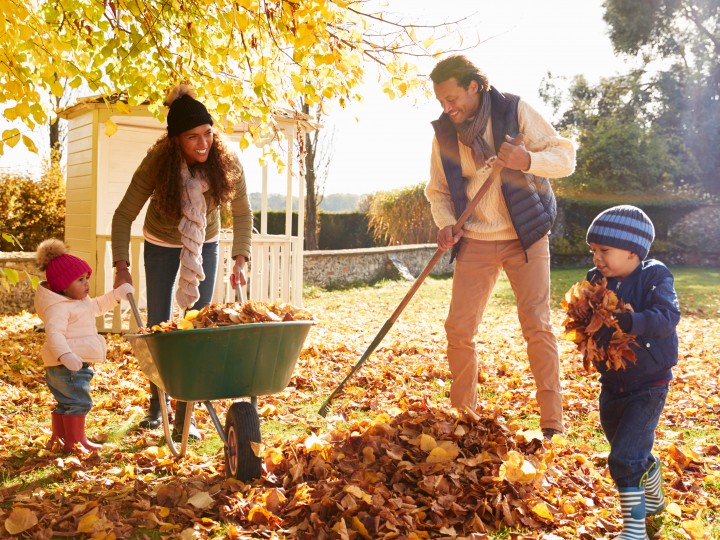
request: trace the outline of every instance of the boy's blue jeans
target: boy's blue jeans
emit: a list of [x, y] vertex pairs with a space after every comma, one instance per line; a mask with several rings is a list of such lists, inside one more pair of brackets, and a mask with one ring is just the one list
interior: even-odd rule
[[[174, 287], [179, 268], [181, 248], [172, 248], [155, 245], [146, 241], [144, 245], [144, 257], [148, 316], [147, 325], [152, 326], [171, 319]], [[203, 243], [202, 255], [203, 259], [203, 269], [206, 279], [199, 284], [200, 297], [192, 309], [199, 309], [210, 303], [213, 295], [218, 262], [218, 242]]]
[[668, 385], [663, 385], [639, 390], [632, 392], [614, 393], [602, 388], [599, 398], [600, 421], [611, 448], [608, 461], [611, 476], [618, 487], [638, 487], [642, 477], [654, 461], [651, 455], [656, 430], [668, 393]]
[[47, 385], [58, 403], [53, 412], [63, 415], [87, 415], [93, 404], [90, 392], [90, 382], [94, 375], [94, 371], [84, 363], [82, 368], [77, 371], [71, 371], [63, 365], [47, 367], [45, 371]]

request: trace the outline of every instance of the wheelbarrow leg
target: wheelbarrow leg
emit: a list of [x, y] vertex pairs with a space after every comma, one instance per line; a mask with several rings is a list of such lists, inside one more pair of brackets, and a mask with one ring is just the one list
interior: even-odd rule
[[181, 440], [181, 446], [179, 452], [171, 436], [172, 429], [169, 420], [165, 393], [162, 389], [158, 388], [158, 393], [163, 424], [164, 433], [167, 445], [170, 451], [174, 457], [182, 457], [186, 454], [189, 428], [191, 421], [194, 402], [188, 402], [186, 409]]
[[210, 401], [204, 401], [203, 403], [207, 409], [210, 415], [214, 425], [217, 431], [225, 446], [227, 446], [228, 443], [224, 428], [218, 416], [214, 407]]

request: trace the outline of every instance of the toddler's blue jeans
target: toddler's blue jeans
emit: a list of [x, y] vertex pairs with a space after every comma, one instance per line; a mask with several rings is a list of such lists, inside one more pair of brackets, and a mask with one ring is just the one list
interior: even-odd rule
[[93, 404], [90, 392], [90, 384], [95, 372], [85, 363], [82, 368], [77, 371], [71, 371], [63, 365], [47, 367], [45, 371], [47, 385], [58, 403], [53, 412], [63, 415], [87, 415]]
[[656, 428], [667, 398], [668, 385], [640, 389], [633, 392], [614, 393], [602, 388], [599, 398], [599, 407], [601, 424], [611, 448], [608, 461], [611, 476], [618, 487], [638, 487], [642, 477], [654, 461], [651, 454], [654, 442]]

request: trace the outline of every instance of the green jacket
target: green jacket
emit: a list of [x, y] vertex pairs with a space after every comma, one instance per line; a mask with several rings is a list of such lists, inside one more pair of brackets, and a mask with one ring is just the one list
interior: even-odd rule
[[[180, 218], [170, 220], [162, 216], [152, 195], [155, 188], [154, 175], [150, 174], [154, 163], [154, 153], [150, 152], [143, 160], [135, 172], [124, 196], [113, 216], [111, 237], [113, 261], [123, 260], [130, 261], [129, 250], [131, 226], [148, 199], [150, 200], [144, 223], [144, 230], [154, 237], [171, 244], [181, 245], [181, 235], [178, 229]], [[242, 254], [249, 261], [253, 220], [252, 212], [249, 202], [243, 168], [236, 157], [235, 164], [239, 172], [235, 186], [235, 192], [231, 204], [233, 220], [233, 235], [232, 258]], [[206, 192], [207, 213], [206, 239], [218, 237], [220, 228], [220, 208], [211, 206], [210, 197]]]

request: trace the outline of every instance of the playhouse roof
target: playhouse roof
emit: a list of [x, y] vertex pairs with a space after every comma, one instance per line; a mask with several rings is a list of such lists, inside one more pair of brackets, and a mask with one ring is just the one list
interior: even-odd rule
[[[127, 104], [127, 94], [113, 94], [109, 96], [96, 95], [78, 98], [75, 104], [59, 109], [57, 113], [59, 118], [68, 119], [91, 110], [112, 107], [115, 103], [120, 102]], [[274, 114], [275, 120], [280, 124], [293, 124], [303, 128], [307, 133], [321, 127], [319, 123], [313, 121], [311, 116], [301, 112], [287, 109], [277, 109]], [[131, 107], [131, 114], [118, 112], [112, 116], [140, 117], [155, 118], [148, 108], [148, 102], [138, 106]], [[247, 122], [236, 127], [236, 131], [247, 131]], [[128, 122], [134, 124], [137, 122]]]

